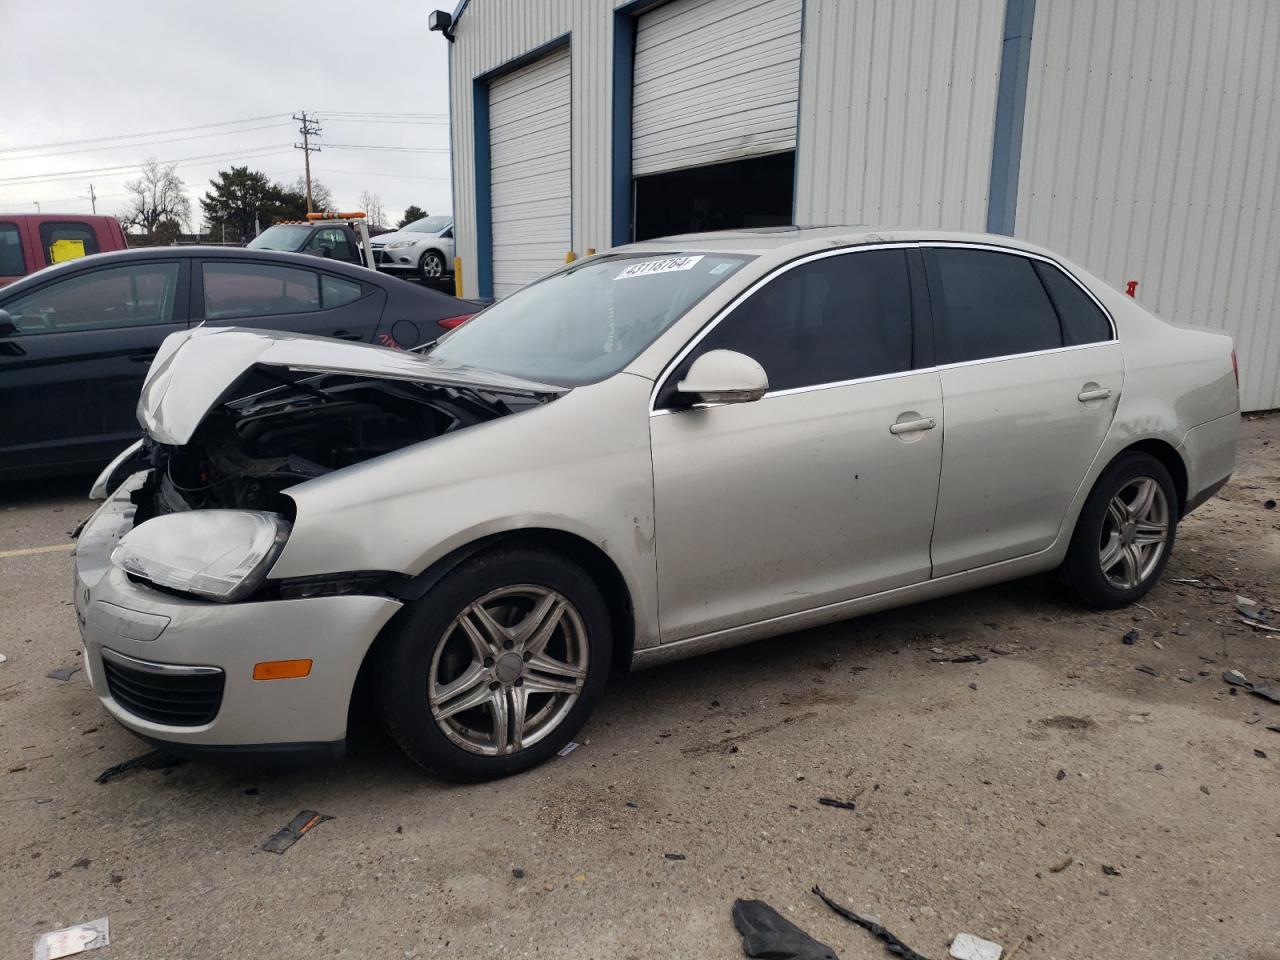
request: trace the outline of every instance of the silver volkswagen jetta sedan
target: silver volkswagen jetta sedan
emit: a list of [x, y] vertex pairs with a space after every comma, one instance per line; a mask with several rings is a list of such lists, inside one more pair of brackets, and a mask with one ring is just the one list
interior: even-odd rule
[[[1139, 599], [1162, 574], [1179, 519], [1222, 487], [1232, 471], [1239, 420], [1232, 341], [1221, 333], [1171, 326], [1059, 256], [1005, 237], [924, 232], [858, 232], [851, 228], [770, 230], [687, 236], [629, 246], [572, 264], [489, 308], [423, 354], [242, 329], [196, 330], [168, 338], [151, 369], [139, 405], [145, 470], [99, 484], [112, 492], [79, 536], [74, 592], [91, 684], [108, 712], [139, 736], [190, 750], [342, 750], [354, 681], [365, 670], [390, 733], [417, 764], [450, 778], [493, 778], [528, 768], [557, 752], [584, 723], [612, 669], [647, 665], [1056, 568], [1084, 604], [1112, 608]], [[256, 372], [281, 386], [234, 401], [235, 385]]]

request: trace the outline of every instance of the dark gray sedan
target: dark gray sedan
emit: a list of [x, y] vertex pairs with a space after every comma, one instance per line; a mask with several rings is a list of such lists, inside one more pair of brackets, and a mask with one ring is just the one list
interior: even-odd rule
[[199, 325], [253, 327], [408, 348], [434, 339], [452, 325], [439, 322], [473, 314], [482, 306], [360, 267], [305, 255], [221, 247], [168, 247], [130, 250], [87, 257], [40, 271], [0, 291], [0, 481], [88, 470], [105, 463], [142, 434], [134, 413], [143, 377], [162, 340], [171, 333]]

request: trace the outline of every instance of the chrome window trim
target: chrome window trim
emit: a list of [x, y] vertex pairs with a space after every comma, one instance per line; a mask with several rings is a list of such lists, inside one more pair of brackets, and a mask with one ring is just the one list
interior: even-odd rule
[[139, 659], [122, 654], [103, 646], [100, 652], [103, 659], [144, 672], [172, 676], [195, 676], [216, 675], [225, 672], [220, 668], [207, 666], [185, 665], [158, 663]]
[[1091, 290], [1060, 263], [1050, 257], [1016, 248], [975, 241], [926, 240], [859, 244], [821, 251], [801, 257], [781, 265], [755, 282], [719, 311], [664, 367], [654, 383], [649, 402], [650, 417], [679, 412], [685, 409], [708, 409], [725, 404], [699, 403], [687, 408], [655, 409], [657, 394], [671, 373], [703, 339], [746, 299], [766, 284], [798, 266], [829, 257], [857, 253], [869, 250], [938, 247], [978, 249], [1021, 256], [1048, 264], [1062, 272], [1083, 291], [1105, 316], [1110, 326], [1112, 337], [1108, 340], [1008, 355], [1002, 355], [864, 377], [767, 392], [761, 400], [907, 376], [990, 363], [1059, 353], [1119, 343], [1118, 329], [1111, 313]]

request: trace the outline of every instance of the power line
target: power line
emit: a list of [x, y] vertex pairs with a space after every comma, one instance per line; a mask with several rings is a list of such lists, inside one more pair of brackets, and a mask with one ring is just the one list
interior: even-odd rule
[[[110, 175], [141, 170], [147, 163], [142, 163], [78, 170], [56, 175], [47, 174], [0, 178], [0, 183], [20, 185], [62, 181], [72, 179], [78, 179], [87, 175]], [[230, 158], [234, 157], [245, 158], [266, 156], [289, 152], [293, 146], [289, 144], [259, 147], [163, 161], [157, 161], [160, 166], [183, 166], [198, 162]]]
[[16, 157], [0, 157], [0, 162], [18, 162], [37, 159], [52, 158], [74, 154], [89, 153], [120, 149], [133, 149], [162, 144], [187, 141], [212, 137], [224, 137], [229, 135], [281, 128], [281, 122], [227, 131], [223, 130], [187, 136], [136, 143], [121, 143], [110, 145], [95, 146], [57, 152]]
[[343, 149], [398, 152], [425, 153], [445, 154], [449, 153], [449, 148], [415, 147], [384, 145], [365, 145], [337, 144], [325, 143], [331, 149]]
[[206, 129], [213, 127], [223, 127], [274, 119], [288, 119], [290, 114], [273, 114], [235, 120], [193, 125], [185, 127], [173, 128], [149, 132], [43, 143], [21, 146], [0, 148], [0, 153], [24, 152], [30, 150], [134, 139]]
[[440, 180], [447, 181], [452, 178], [445, 176], [400, 175], [369, 171], [360, 171], [329, 169], [325, 170], [316, 169], [315, 174], [322, 175], [343, 174], [347, 175], [403, 179], [428, 180]]

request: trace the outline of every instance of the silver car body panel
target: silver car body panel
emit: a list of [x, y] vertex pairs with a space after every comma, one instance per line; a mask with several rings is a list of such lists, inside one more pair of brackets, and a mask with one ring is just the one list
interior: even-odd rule
[[[582, 541], [616, 569], [630, 596], [637, 667], [1048, 570], [1061, 563], [1088, 492], [1115, 455], [1137, 443], [1164, 443], [1182, 459], [1189, 504], [1226, 480], [1232, 470], [1239, 413], [1227, 336], [1172, 326], [1055, 254], [1011, 238], [921, 231], [859, 232], [855, 227], [713, 234], [642, 243], [613, 252], [747, 253], [755, 257], [674, 323], [621, 372], [601, 382], [566, 390], [469, 371], [451, 371], [468, 385], [558, 396], [554, 401], [441, 436], [288, 488], [296, 509], [292, 535], [269, 575], [275, 579], [380, 569], [415, 576], [490, 535], [546, 530]], [[759, 401], [672, 412], [653, 408], [656, 393], [687, 347], [756, 285], [806, 258], [892, 245], [961, 244], [1027, 253], [1058, 264], [1086, 287], [1110, 316], [1118, 338], [1103, 343], [768, 393]], [[226, 605], [181, 600], [128, 582], [85, 543], [107, 544], [130, 524], [125, 512], [99, 513], [87, 528], [77, 561], [96, 601], [171, 621], [155, 641], [109, 640], [115, 651], [149, 661], [215, 665], [242, 674], [251, 658], [307, 656], [319, 649], [350, 675], [316, 687], [336, 699], [329, 718], [315, 718], [310, 702], [291, 701], [288, 710], [252, 697], [252, 684], [230, 702], [248, 712], [230, 732], [184, 731], [184, 738], [208, 743], [323, 739], [297, 716], [338, 736], [359, 659], [399, 605], [386, 597], [341, 597]], [[294, 369], [337, 370], [441, 383], [446, 372], [390, 350], [325, 341], [338, 351], [255, 334], [256, 340], [227, 344], [181, 336], [163, 348], [139, 412], [153, 438], [181, 444], [237, 374], [268, 357]], [[85, 617], [90, 668], [100, 674], [93, 645], [107, 643], [97, 612]], [[270, 637], [270, 651], [242, 653], [233, 637]]]
[[231, 327], [200, 327], [172, 334], [163, 341], [144, 382], [137, 409], [138, 420], [149, 436], [161, 443], [179, 445], [187, 442], [209, 411], [255, 366], [276, 367], [307, 373], [331, 373], [370, 376], [386, 379], [475, 388], [530, 396], [553, 395], [563, 392], [563, 388], [440, 362], [422, 354], [323, 337]]

